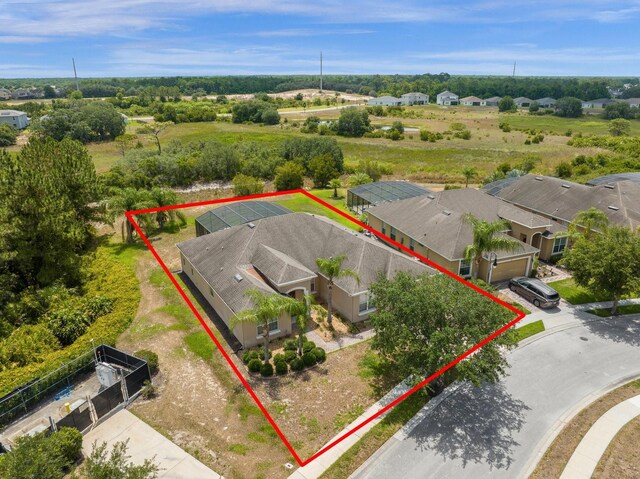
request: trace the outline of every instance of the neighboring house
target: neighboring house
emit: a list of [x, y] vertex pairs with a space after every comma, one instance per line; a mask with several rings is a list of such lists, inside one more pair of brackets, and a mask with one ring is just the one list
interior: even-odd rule
[[514, 102], [518, 108], [524, 108], [529, 107], [532, 102], [532, 100], [528, 98], [524, 97], [516, 97], [518, 98], [514, 98]]
[[628, 99], [622, 100], [627, 103], [633, 108], [640, 108], [640, 98], [630, 98]]
[[539, 107], [542, 108], [551, 108], [555, 107], [556, 101], [554, 98], [548, 97], [544, 97], [546, 98], [541, 98], [537, 100], [535, 100]]
[[347, 192], [347, 207], [358, 214], [362, 214], [370, 207], [391, 201], [395, 201], [428, 194], [430, 191], [417, 185], [403, 181], [381, 181], [377, 182], [369, 183], [350, 188]]
[[14, 127], [15, 129], [20, 130], [26, 128], [29, 124], [29, 118], [27, 117], [27, 113], [15, 110], [0, 110], [0, 123], [7, 123]]
[[586, 101], [582, 103], [582, 108], [605, 108], [607, 105], [615, 103], [615, 101], [610, 99], [604, 98], [599, 99]]
[[561, 227], [554, 229], [551, 220], [524, 210], [475, 189], [458, 189], [439, 192], [404, 200], [386, 203], [370, 208], [367, 212], [368, 224], [387, 236], [446, 269], [463, 277], [473, 276], [472, 262], [464, 259], [465, 248], [473, 242], [473, 227], [463, 218], [466, 212], [486, 221], [506, 219], [512, 227], [503, 233], [522, 242], [522, 248], [514, 252], [496, 251], [497, 266], [491, 267], [496, 256], [489, 254], [481, 262], [478, 277], [486, 281], [501, 281], [517, 276], [527, 276], [531, 273], [535, 257], [540, 253], [542, 259], [551, 257], [554, 247], [554, 233], [563, 231]]
[[469, 96], [461, 99], [460, 98], [460, 103], [461, 105], [470, 106], [481, 106], [483, 100], [475, 96]]
[[443, 91], [437, 95], [436, 103], [439, 105], [459, 105], [459, 99], [458, 95], [448, 91]]
[[368, 101], [368, 105], [373, 106], [398, 106], [402, 104], [402, 100], [398, 98], [391, 96], [383, 96], [381, 97], [373, 98]]
[[[326, 218], [303, 213], [293, 213], [261, 219], [201, 236], [178, 244], [183, 271], [227, 326], [235, 314], [253, 305], [245, 293], [254, 287], [266, 293], [279, 293], [300, 299], [307, 292], [315, 293], [321, 302], [327, 300], [327, 279], [318, 272], [315, 259], [346, 255], [343, 267], [353, 269], [360, 277], [360, 284], [353, 277], [342, 277], [334, 280], [332, 308], [347, 320], [355, 322], [366, 320], [375, 309], [368, 291], [369, 285], [382, 275], [390, 279], [399, 271], [436, 274], [435, 270], [414, 259], [393, 250], [375, 240], [340, 225]], [[245, 348], [260, 344], [262, 337], [262, 326], [241, 322], [232, 332]], [[286, 314], [269, 324], [270, 335], [274, 337], [286, 336], [294, 331], [295, 325], [291, 317]]]
[[499, 101], [503, 98], [498, 96], [494, 96], [486, 99], [481, 100], [480, 106], [498, 106]]
[[400, 99], [403, 105], [425, 105], [429, 103], [429, 96], [425, 94], [418, 92], [412, 92], [401, 95]]
[[614, 183], [606, 183], [595, 186], [588, 186], [553, 177], [538, 176], [529, 174], [510, 182], [503, 188], [496, 186], [497, 181], [492, 184], [491, 194], [503, 199], [519, 207], [551, 219], [558, 224], [565, 226], [569, 224], [578, 213], [593, 207], [605, 212], [611, 225], [623, 225], [634, 229], [640, 227], [640, 184], [630, 180], [625, 180]]
[[7, 100], [11, 99], [12, 96], [10, 91], [4, 88], [0, 88], [0, 100]]

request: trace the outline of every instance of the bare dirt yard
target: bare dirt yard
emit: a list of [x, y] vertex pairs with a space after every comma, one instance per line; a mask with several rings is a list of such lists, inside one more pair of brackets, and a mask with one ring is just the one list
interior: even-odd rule
[[[612, 391], [593, 403], [582, 411], [567, 424], [549, 447], [530, 479], [557, 479], [561, 474], [574, 451], [584, 436], [595, 422], [612, 407], [640, 393], [640, 380], [636, 380]], [[637, 446], [640, 435], [640, 423], [637, 419], [629, 424], [619, 433], [599, 464], [594, 477], [612, 479], [637, 478], [640, 470], [640, 457]], [[623, 475], [633, 471], [636, 473], [629, 475]], [[635, 421], [635, 430], [633, 425]]]

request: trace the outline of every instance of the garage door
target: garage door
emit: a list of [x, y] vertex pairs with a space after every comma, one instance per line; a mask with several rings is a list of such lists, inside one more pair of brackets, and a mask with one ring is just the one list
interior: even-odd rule
[[497, 267], [492, 271], [492, 282], [498, 282], [510, 279], [517, 276], [527, 276], [527, 258], [522, 258], [514, 260], [499, 262]]

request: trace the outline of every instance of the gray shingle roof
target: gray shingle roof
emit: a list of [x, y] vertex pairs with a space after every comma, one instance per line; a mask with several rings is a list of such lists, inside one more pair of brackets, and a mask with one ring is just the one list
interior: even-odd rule
[[567, 222], [572, 220], [578, 212], [594, 207], [601, 210], [608, 216], [610, 224], [626, 225], [635, 228], [640, 226], [640, 184], [629, 181], [620, 181], [611, 185], [588, 186], [571, 182], [558, 178], [529, 175], [525, 175], [498, 192], [497, 196], [509, 202]]
[[[463, 259], [465, 249], [473, 240], [473, 229], [463, 218], [466, 212], [486, 221], [493, 221], [503, 219], [530, 227], [544, 227], [550, 225], [551, 221], [538, 215], [530, 213], [475, 189], [460, 189], [458, 190], [448, 190], [427, 195], [380, 205], [369, 209], [368, 213], [410, 236], [431, 250], [450, 260]], [[525, 243], [519, 252], [524, 253], [538, 251]], [[516, 253], [499, 252], [499, 258]]]
[[[233, 311], [239, 311], [250, 305], [244, 293], [255, 286], [267, 291], [274, 292], [268, 285], [248, 273], [254, 267], [274, 285], [309, 277], [309, 273], [317, 274], [318, 269], [315, 262], [317, 258], [347, 255], [343, 267], [355, 270], [360, 278], [360, 285], [351, 277], [335, 279], [335, 285], [350, 294], [356, 294], [367, 290], [370, 284], [381, 274], [391, 278], [398, 270], [420, 273], [429, 272], [435, 275], [435, 270], [374, 240], [346, 228], [328, 219], [303, 213], [295, 213], [256, 220], [254, 229], [244, 225], [236, 226], [179, 243], [178, 248]], [[239, 274], [243, 279], [239, 282], [234, 276]]]

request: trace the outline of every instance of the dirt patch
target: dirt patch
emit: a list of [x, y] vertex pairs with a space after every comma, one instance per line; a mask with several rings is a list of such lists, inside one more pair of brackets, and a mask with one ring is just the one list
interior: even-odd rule
[[[618, 388], [602, 397], [583, 410], [566, 425], [547, 450], [530, 479], [557, 479], [562, 473], [571, 456], [582, 439], [591, 427], [603, 414], [616, 405], [640, 393], [640, 379]], [[626, 447], [635, 447], [637, 452], [637, 443], [630, 442]], [[611, 469], [616, 461], [623, 458], [612, 459]], [[638, 470], [640, 463], [636, 461], [634, 467]], [[637, 473], [633, 476], [614, 476], [617, 477], [638, 477]], [[594, 476], [597, 477], [615, 477], [612, 475], [607, 476]]]
[[640, 477], [640, 448], [637, 447], [640, 442], [640, 417], [637, 417], [622, 428], [613, 440], [603, 455], [593, 475], [594, 478], [601, 479], [634, 479]]

